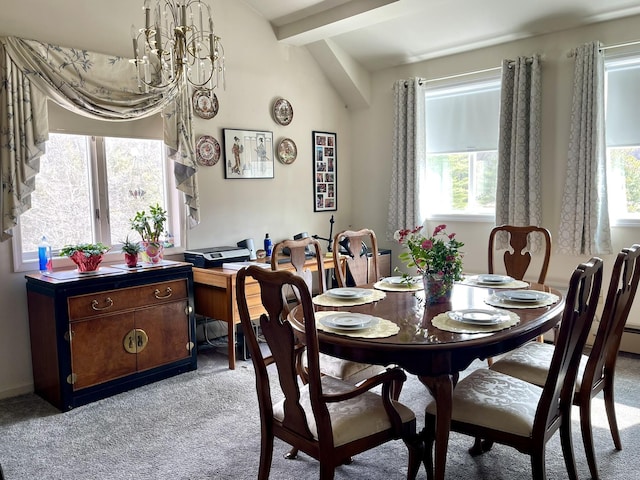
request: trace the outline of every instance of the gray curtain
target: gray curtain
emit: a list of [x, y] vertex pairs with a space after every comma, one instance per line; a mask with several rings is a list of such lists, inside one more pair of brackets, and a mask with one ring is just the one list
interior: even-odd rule
[[578, 47], [575, 51], [574, 85], [566, 180], [563, 197], [557, 245], [559, 254], [582, 255], [611, 254], [612, 250], [606, 186], [606, 169], [604, 110], [604, 61], [599, 42], [592, 42]]
[[419, 184], [418, 179], [423, 176], [425, 151], [424, 142], [424, 97], [421, 93], [420, 79], [414, 78], [408, 80], [399, 80], [394, 83], [394, 130], [392, 148], [392, 170], [388, 216], [388, 239], [392, 239], [395, 231], [404, 228], [412, 228], [423, 223], [420, 212], [419, 191]]
[[[500, 121], [496, 202], [496, 225], [506, 224], [518, 226], [536, 225], [540, 226], [542, 210], [541, 201], [541, 124], [540, 120], [541, 104], [541, 69], [539, 55], [527, 58], [522, 56], [514, 60], [503, 60], [502, 67]], [[500, 248], [506, 248], [506, 236], [497, 238], [497, 243]], [[530, 246], [530, 250], [537, 250], [538, 238]]]
[[139, 92], [135, 66], [126, 59], [12, 37], [0, 37], [0, 157], [0, 173], [2, 177], [2, 194], [0, 198], [0, 210], [2, 221], [0, 240], [11, 238], [11, 229], [16, 225], [19, 215], [30, 208], [30, 195], [35, 187], [35, 177], [39, 170], [39, 158], [44, 152], [48, 137], [47, 98], [74, 112], [93, 118], [117, 121], [144, 117], [162, 111], [164, 122], [164, 142], [168, 149], [169, 157], [175, 161], [176, 184], [184, 194], [192, 226], [198, 223], [199, 215], [194, 144], [192, 128], [192, 107], [186, 88], [169, 88], [151, 93]]

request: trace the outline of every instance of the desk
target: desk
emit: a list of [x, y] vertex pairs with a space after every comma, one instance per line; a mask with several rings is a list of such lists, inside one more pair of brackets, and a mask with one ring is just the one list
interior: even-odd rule
[[[219, 267], [209, 268], [203, 268], [193, 267], [195, 313], [214, 319], [227, 322], [229, 369], [235, 369], [236, 357], [235, 347], [236, 339], [235, 325], [240, 323], [236, 297], [236, 279], [237, 271]], [[248, 280], [246, 284], [247, 300], [251, 318], [256, 318], [264, 312], [259, 295], [260, 291], [256, 280]], [[317, 263], [315, 258], [311, 258], [305, 263], [305, 267], [312, 271], [317, 271]], [[323, 262], [325, 270], [333, 269], [333, 258], [325, 257]], [[282, 270], [294, 270], [289, 264], [282, 264]]]
[[[328, 333], [318, 330], [319, 345], [322, 352], [348, 360], [383, 365], [395, 364], [418, 377], [434, 396], [437, 406], [435, 456], [435, 480], [444, 479], [450, 425], [452, 394], [460, 372], [467, 368], [475, 359], [483, 359], [512, 350], [552, 328], [560, 319], [565, 305], [561, 293], [540, 285], [531, 288], [551, 292], [559, 296], [560, 301], [548, 307], [513, 310], [520, 316], [520, 323], [513, 327], [493, 333], [473, 334], [459, 334], [440, 330], [431, 324], [431, 319], [440, 313], [451, 310], [471, 308], [489, 308], [484, 300], [494, 289], [455, 284], [450, 304], [425, 305], [424, 292], [386, 292], [386, 298], [377, 302], [358, 306], [338, 308], [316, 306], [316, 310], [349, 310], [387, 319], [396, 323], [401, 329], [396, 335], [386, 338], [365, 339]], [[299, 308], [294, 308], [291, 315], [299, 315]]]

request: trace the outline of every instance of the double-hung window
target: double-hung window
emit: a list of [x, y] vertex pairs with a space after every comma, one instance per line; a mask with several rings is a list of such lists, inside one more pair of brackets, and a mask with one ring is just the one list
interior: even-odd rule
[[420, 180], [420, 195], [421, 209], [427, 218], [448, 217], [494, 218], [495, 206], [498, 154], [498, 133], [501, 79], [495, 77], [462, 84], [425, 88], [425, 136], [426, 158], [423, 176]]
[[640, 110], [640, 54], [634, 56], [619, 57], [605, 61], [606, 81], [606, 112], [605, 123], [607, 154], [607, 173], [609, 212], [613, 224], [623, 224], [640, 225], [640, 124], [638, 117]]
[[45, 235], [54, 253], [54, 267], [66, 266], [67, 261], [56, 256], [57, 251], [66, 244], [100, 242], [112, 247], [106, 259], [122, 257], [120, 246], [127, 237], [138, 240], [129, 223], [137, 211], [149, 211], [149, 206], [159, 204], [168, 211], [169, 242], [180, 245], [180, 203], [173, 179], [171, 161], [166, 158], [163, 140], [50, 133], [45, 155], [40, 158], [40, 171], [36, 177], [36, 189], [31, 196], [31, 208], [20, 216], [18, 226], [14, 232], [14, 271], [37, 270], [37, 245]]

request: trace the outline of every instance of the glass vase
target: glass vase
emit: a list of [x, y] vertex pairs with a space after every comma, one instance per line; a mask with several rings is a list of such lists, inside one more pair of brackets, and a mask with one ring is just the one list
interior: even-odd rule
[[423, 282], [426, 302], [429, 304], [435, 304], [450, 302], [453, 284], [453, 280], [445, 277], [445, 276], [437, 274], [430, 274], [428, 273], [423, 275]]
[[142, 258], [144, 262], [152, 264], [158, 264], [162, 262], [163, 258], [163, 253], [164, 247], [162, 243], [154, 242], [149, 242], [143, 241], [142, 244], [143, 245]]

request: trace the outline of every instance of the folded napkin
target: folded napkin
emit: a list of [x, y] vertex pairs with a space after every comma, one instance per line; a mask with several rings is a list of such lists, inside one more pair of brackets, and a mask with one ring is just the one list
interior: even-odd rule
[[321, 324], [319, 320], [325, 316], [336, 313], [333, 311], [320, 311], [315, 313], [317, 329], [330, 333], [334, 333], [351, 337], [370, 338], [383, 338], [392, 336], [398, 333], [400, 329], [398, 325], [388, 320], [377, 317], [373, 317], [378, 320], [375, 326], [364, 328], [360, 330], [349, 330], [335, 329]]
[[468, 334], [485, 333], [489, 333], [499, 331], [513, 326], [518, 324], [520, 320], [518, 315], [516, 313], [507, 311], [499, 312], [509, 315], [510, 319], [498, 324], [491, 325], [471, 324], [458, 321], [453, 319], [449, 316], [449, 312], [442, 313], [434, 317], [431, 322], [433, 326], [443, 330], [455, 333], [464, 333]]
[[313, 304], [321, 306], [337, 307], [346, 306], [352, 306], [361, 305], [378, 301], [386, 297], [385, 293], [381, 291], [373, 289], [367, 289], [370, 293], [370, 295], [354, 298], [336, 298], [325, 294], [321, 294], [313, 297]]

